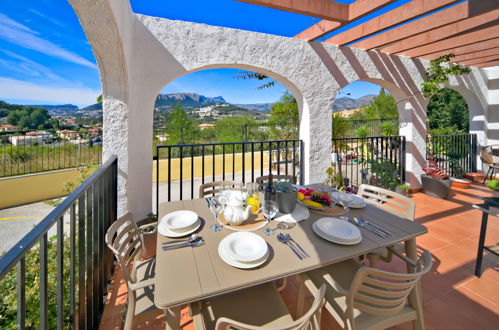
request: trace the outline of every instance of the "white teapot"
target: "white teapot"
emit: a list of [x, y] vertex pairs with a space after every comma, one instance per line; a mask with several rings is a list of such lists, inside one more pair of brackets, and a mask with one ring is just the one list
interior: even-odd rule
[[243, 192], [236, 190], [227, 190], [222, 192], [220, 197], [223, 207], [224, 216], [227, 222], [231, 225], [239, 225], [248, 219], [252, 206], [248, 205], [245, 209], [244, 205], [245, 199], [245, 195]]

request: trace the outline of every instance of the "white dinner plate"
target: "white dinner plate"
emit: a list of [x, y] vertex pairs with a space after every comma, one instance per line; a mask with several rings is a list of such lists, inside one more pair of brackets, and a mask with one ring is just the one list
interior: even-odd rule
[[237, 232], [228, 235], [219, 243], [224, 252], [233, 260], [240, 262], [255, 262], [262, 259], [268, 253], [268, 247], [266, 241], [259, 235], [249, 232]]
[[346, 245], [353, 245], [358, 243], [362, 241], [362, 236], [358, 228], [351, 224], [339, 219], [335, 218], [322, 218], [313, 223], [313, 229], [316, 234], [325, 239], [334, 243]]
[[221, 246], [221, 244], [219, 244], [218, 248], [218, 252], [221, 259], [227, 264], [236, 268], [245, 269], [249, 269], [258, 267], [264, 264], [267, 260], [270, 254], [270, 252], [267, 248], [267, 252], [262, 259], [258, 260], [254, 262], [242, 262], [232, 259], [230, 256], [229, 257]]
[[170, 230], [175, 232], [180, 231], [184, 231], [191, 228], [198, 220], [198, 215], [194, 212], [187, 210], [178, 210], [180, 211], [175, 211], [167, 214], [163, 216], [160, 222], [163, 226], [165, 226]]
[[173, 231], [171, 230], [165, 225], [160, 222], [158, 225], [158, 233], [165, 236], [172, 238], [176, 238], [188, 235], [194, 232], [200, 228], [201, 224], [201, 222], [199, 218], [198, 218], [196, 223], [195, 223], [184, 231]]
[[[351, 204], [350, 207], [351, 208], [363, 208], [367, 205], [363, 198], [359, 196], [354, 195], [354, 199]], [[339, 201], [339, 197], [338, 199], [339, 192], [333, 192], [332, 195], [333, 201], [337, 204], [341, 206], [341, 204]]]

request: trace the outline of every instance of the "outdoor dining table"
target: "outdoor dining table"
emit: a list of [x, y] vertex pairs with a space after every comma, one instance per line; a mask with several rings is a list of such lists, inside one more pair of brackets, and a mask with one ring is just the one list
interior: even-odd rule
[[[213, 232], [209, 227], [216, 222], [204, 199], [195, 199], [162, 203], [159, 207], [159, 219], [169, 212], [180, 210], [190, 210], [196, 212], [204, 223], [197, 233], [205, 239], [205, 245], [193, 248], [183, 248], [165, 251], [162, 248], [163, 243], [173, 239], [158, 234], [155, 273], [155, 305], [159, 308], [167, 311], [167, 329], [179, 329], [180, 308], [182, 305], [287, 277], [365, 254], [378, 248], [392, 245], [398, 242], [405, 242], [406, 256], [413, 260], [417, 259], [416, 237], [427, 232], [427, 228], [417, 223], [399, 217], [370, 204], [360, 209], [351, 209], [349, 216], [365, 219], [389, 230], [393, 236], [383, 238], [370, 231], [360, 228], [363, 239], [360, 243], [353, 245], [339, 245], [325, 240], [313, 232], [312, 223], [326, 215], [310, 212], [309, 218], [298, 223], [298, 225], [286, 231], [300, 244], [311, 257], [300, 260], [287, 245], [278, 242], [276, 235], [268, 236], [263, 233], [263, 229], [254, 232], [264, 238], [269, 245], [270, 255], [266, 263], [256, 269], [239, 269], [226, 264], [218, 255], [218, 245], [222, 239], [233, 232], [225, 228], [219, 232]], [[419, 287], [409, 295], [410, 305], [422, 304]], [[419, 315], [418, 329], [424, 327], [423, 315]], [[270, 227], [276, 227], [276, 221], [270, 221]]]

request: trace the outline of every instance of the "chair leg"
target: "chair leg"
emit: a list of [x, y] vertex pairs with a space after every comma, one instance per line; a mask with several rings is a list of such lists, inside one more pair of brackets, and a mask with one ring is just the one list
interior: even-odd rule
[[490, 166], [489, 168], [485, 176], [484, 177], [484, 181], [483, 179], [482, 185], [484, 185], [489, 174], [492, 168]]
[[135, 313], [135, 292], [134, 292], [130, 290], [128, 292], [127, 311], [126, 312], [124, 330], [131, 330], [132, 328], [133, 320]]
[[297, 319], [303, 315], [304, 314], [305, 304], [305, 299], [306, 291], [307, 289], [303, 280], [304, 279], [302, 279], [298, 277], [298, 293], [297, 304], [296, 317]]
[[180, 307], [175, 307], [167, 309], [167, 314], [166, 312], [167, 317], [166, 324], [166, 329], [169, 330], [175, 330], [180, 329], [180, 317], [181, 307], [179, 306]]

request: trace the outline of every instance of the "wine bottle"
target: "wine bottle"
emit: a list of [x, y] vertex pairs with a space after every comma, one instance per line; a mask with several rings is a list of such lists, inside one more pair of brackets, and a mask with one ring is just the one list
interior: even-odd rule
[[268, 177], [268, 182], [266, 188], [265, 186], [264, 195], [264, 200], [274, 200], [275, 191], [273, 185], [273, 175], [270, 173]]

